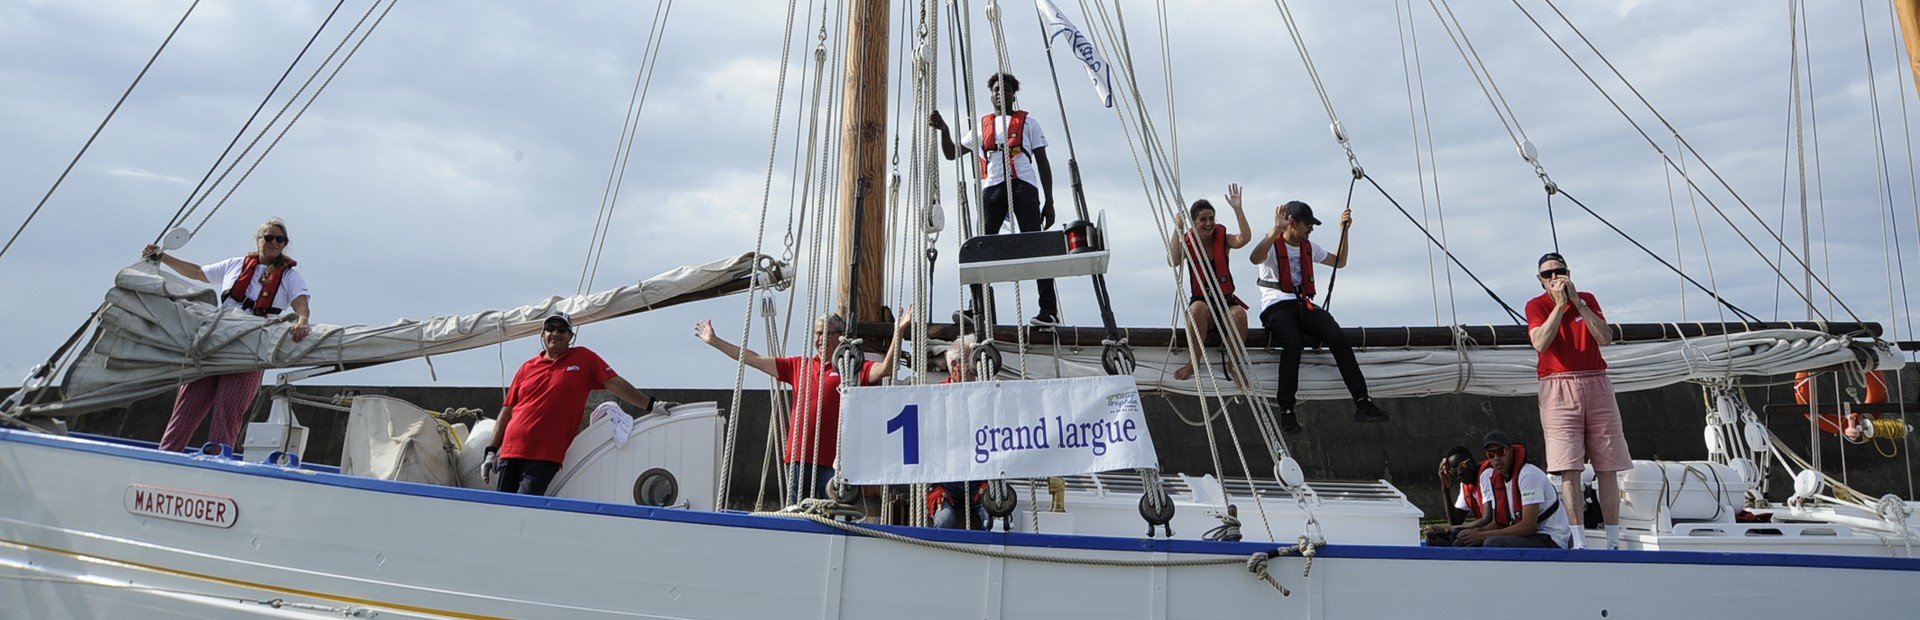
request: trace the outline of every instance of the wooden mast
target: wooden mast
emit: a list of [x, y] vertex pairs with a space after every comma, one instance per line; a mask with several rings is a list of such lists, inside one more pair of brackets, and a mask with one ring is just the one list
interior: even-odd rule
[[886, 159], [889, 28], [889, 3], [885, 0], [855, 1], [849, 6], [842, 125], [838, 267], [838, 310], [861, 321], [880, 320], [884, 317], [882, 308], [886, 241]]

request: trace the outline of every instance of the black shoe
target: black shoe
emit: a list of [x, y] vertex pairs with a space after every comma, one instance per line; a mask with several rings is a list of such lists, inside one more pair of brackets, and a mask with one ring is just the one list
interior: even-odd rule
[[1038, 327], [1053, 327], [1059, 325], [1059, 321], [1057, 317], [1054, 313], [1049, 312], [1039, 314], [1031, 320], [1031, 325]]
[[1389, 421], [1388, 413], [1381, 409], [1370, 399], [1355, 401], [1355, 410], [1353, 416], [1354, 421], [1362, 423], [1379, 423]]
[[1298, 421], [1296, 413], [1292, 409], [1282, 410], [1280, 417], [1280, 428], [1283, 434], [1290, 435], [1296, 435], [1302, 432], [1303, 428]]

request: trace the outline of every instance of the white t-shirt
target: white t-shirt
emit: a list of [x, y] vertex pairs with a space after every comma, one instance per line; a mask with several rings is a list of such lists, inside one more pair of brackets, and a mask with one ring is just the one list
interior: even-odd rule
[[[1028, 115], [1023, 123], [1020, 153], [1013, 158], [1016, 178], [1029, 182], [1036, 188], [1043, 187], [1030, 152], [1048, 146], [1045, 135], [1035, 117]], [[980, 121], [976, 121], [963, 134], [961, 143], [977, 156], [984, 155], [987, 162], [987, 172], [983, 185], [990, 186], [1002, 183], [1005, 178], [1007, 151], [1002, 147], [990, 152], [981, 152], [980, 147]], [[1011, 117], [1007, 115], [994, 115], [995, 123], [994, 135], [996, 144], [1004, 147], [1007, 135], [1007, 127]]]
[[[1523, 464], [1518, 479], [1522, 505], [1538, 505], [1541, 513], [1559, 501], [1559, 491], [1544, 472], [1533, 464]], [[1536, 523], [1537, 533], [1548, 534], [1560, 548], [1567, 548], [1570, 541], [1571, 529], [1564, 504], [1559, 509]], [[1484, 501], [1490, 514], [1497, 505], [1492, 483], [1493, 472], [1489, 469], [1482, 472], [1480, 482]]]
[[[1301, 264], [1301, 249], [1291, 245], [1283, 240], [1277, 243], [1280, 249], [1286, 252], [1288, 263], [1291, 269], [1291, 282], [1298, 283], [1302, 281]], [[1281, 257], [1281, 251], [1268, 252], [1268, 258], [1260, 264], [1258, 276], [1260, 280], [1278, 282]], [[1296, 294], [1283, 292], [1276, 288], [1261, 286], [1261, 305], [1263, 309], [1276, 303], [1297, 298]], [[1308, 245], [1312, 251], [1312, 262], [1321, 263], [1331, 254], [1323, 246], [1309, 240]]]
[[[209, 281], [219, 283], [215, 294], [220, 296], [220, 308], [224, 310], [241, 308], [240, 303], [226, 296], [227, 291], [233, 289], [246, 257], [235, 257], [214, 263], [200, 266]], [[270, 305], [285, 311], [291, 309], [291, 301], [299, 297], [309, 295], [309, 289], [298, 267], [292, 267], [282, 277], [279, 289]], [[245, 292], [248, 299], [257, 298], [262, 288], [261, 278], [267, 267], [259, 264], [248, 277], [248, 286]]]

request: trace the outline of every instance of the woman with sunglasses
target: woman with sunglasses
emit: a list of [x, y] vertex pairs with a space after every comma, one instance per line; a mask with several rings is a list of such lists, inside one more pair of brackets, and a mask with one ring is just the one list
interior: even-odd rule
[[[256, 230], [254, 252], [205, 265], [201, 265], [165, 254], [157, 245], [147, 245], [143, 253], [188, 278], [216, 285], [221, 311], [239, 311], [274, 320], [290, 310], [295, 316], [289, 332], [295, 342], [303, 340], [310, 332], [309, 290], [295, 260], [284, 253], [290, 239], [284, 221], [271, 217]], [[161, 450], [182, 451], [210, 410], [213, 414], [208, 433], [208, 442], [235, 446], [262, 381], [263, 369], [200, 378], [180, 388], [173, 411], [160, 443]]]
[[[1546, 253], [1537, 262], [1537, 276], [1544, 293], [1528, 302], [1526, 309], [1531, 343], [1539, 354], [1537, 368], [1540, 385], [1538, 399], [1546, 450], [1547, 472], [1562, 476], [1563, 495], [1569, 503], [1568, 517], [1577, 533], [1580, 528], [1585, 505], [1580, 473], [1588, 460], [1596, 473], [1597, 493], [1609, 547], [1618, 549], [1620, 493], [1616, 473], [1632, 467], [1616, 398], [1599, 348], [1612, 342], [1612, 332], [1594, 295], [1575, 288], [1565, 259], [1558, 253]], [[1572, 536], [1573, 548], [1584, 548], [1584, 536]]]

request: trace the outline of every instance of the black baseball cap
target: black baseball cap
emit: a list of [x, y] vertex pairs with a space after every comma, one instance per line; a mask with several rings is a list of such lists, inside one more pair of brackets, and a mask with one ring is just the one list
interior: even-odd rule
[[1549, 252], [1542, 255], [1536, 263], [1537, 266], [1549, 261], [1559, 261], [1566, 265], [1566, 260], [1558, 252]]
[[1314, 217], [1312, 208], [1306, 203], [1296, 200], [1286, 203], [1285, 208], [1285, 212], [1289, 219], [1303, 221], [1316, 226], [1322, 225], [1321, 221]]
[[1489, 446], [1498, 445], [1504, 448], [1509, 447], [1512, 443], [1506, 434], [1500, 431], [1492, 431], [1487, 434], [1483, 441], [1483, 448]]

